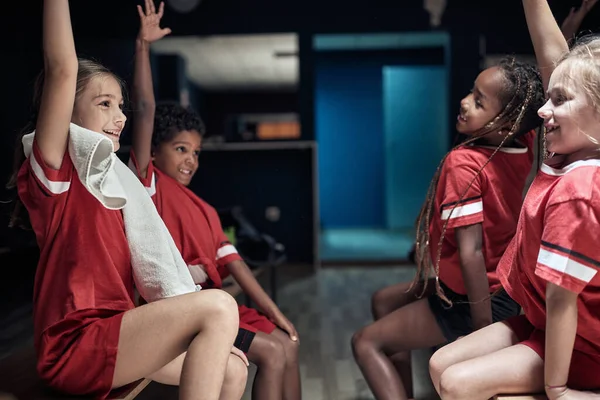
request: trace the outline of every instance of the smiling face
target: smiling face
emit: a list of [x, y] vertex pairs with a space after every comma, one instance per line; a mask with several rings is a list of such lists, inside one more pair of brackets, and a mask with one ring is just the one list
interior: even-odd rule
[[481, 130], [485, 125], [496, 117], [501, 112], [503, 107], [499, 95], [502, 91], [505, 77], [502, 71], [499, 67], [491, 67], [481, 72], [475, 82], [471, 93], [461, 100], [460, 107], [460, 111], [457, 120], [456, 128], [459, 133], [467, 135], [471, 135]]
[[600, 132], [600, 118], [597, 111], [581, 86], [579, 70], [572, 60], [566, 60], [557, 67], [551, 76], [548, 87], [548, 99], [545, 105], [539, 109], [539, 116], [543, 118], [546, 131], [547, 148], [549, 152], [558, 154], [569, 155], [569, 163], [584, 158], [598, 152]]
[[188, 186], [198, 168], [198, 157], [201, 150], [202, 136], [198, 131], [192, 130], [184, 130], [174, 135], [171, 140], [165, 141], [159, 144], [155, 150], [153, 157], [154, 164], [163, 172], [183, 185]]
[[85, 128], [102, 134], [109, 138], [113, 143], [115, 151], [119, 148], [119, 139], [125, 124], [126, 118], [123, 112], [123, 97], [121, 87], [118, 81], [112, 76], [108, 74], [101, 74], [91, 77], [82, 91], [78, 95], [76, 99], [72, 118], [72, 122]]

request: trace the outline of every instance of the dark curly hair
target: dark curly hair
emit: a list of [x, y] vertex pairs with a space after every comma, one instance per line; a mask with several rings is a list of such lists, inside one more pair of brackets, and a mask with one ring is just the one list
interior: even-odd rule
[[[506, 129], [509, 133], [479, 170], [476, 175], [461, 195], [459, 201], [455, 203], [454, 208], [460, 203], [475, 180], [501, 147], [508, 143], [509, 138], [517, 138], [541, 126], [542, 120], [537, 113], [538, 109], [545, 103], [545, 96], [542, 82], [539, 72], [535, 66], [517, 61], [512, 57], [503, 59], [498, 65], [504, 75], [504, 86], [498, 95], [502, 104], [502, 111], [477, 132], [455, 148], [471, 143], [476, 142], [486, 135]], [[415, 287], [420, 280], [424, 280], [423, 295], [431, 269], [435, 270], [437, 295], [444, 301], [451, 305], [450, 300], [444, 294], [438, 279], [442, 244], [445, 236], [449, 219], [445, 221], [438, 244], [438, 253], [432, 257], [430, 253], [430, 239], [429, 228], [438, 184], [443, 163], [452, 150], [441, 160], [433, 177], [416, 223], [416, 254], [417, 274], [412, 284], [411, 289]], [[451, 208], [450, 213], [455, 209]]]
[[153, 134], [152, 139], [152, 149], [154, 150], [162, 143], [170, 141], [180, 132], [186, 130], [195, 130], [203, 137], [205, 133], [205, 125], [198, 113], [191, 108], [182, 106], [178, 103], [168, 102], [157, 104], [155, 113]]

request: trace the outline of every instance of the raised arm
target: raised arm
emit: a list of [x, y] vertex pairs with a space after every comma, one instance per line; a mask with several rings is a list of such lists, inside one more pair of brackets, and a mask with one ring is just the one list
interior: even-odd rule
[[546, 0], [523, 0], [523, 5], [530, 35], [534, 48], [538, 65], [542, 78], [544, 89], [548, 88], [549, 79], [555, 67], [555, 63], [568, 51], [568, 46], [563, 34], [556, 21]]
[[60, 168], [67, 145], [69, 126], [72, 116], [75, 98], [78, 63], [71, 24], [68, 0], [45, 0], [43, 15], [43, 45], [45, 70], [43, 90], [36, 127], [36, 141], [46, 164], [50, 167], [56, 169]]
[[138, 5], [138, 11], [140, 18], [140, 30], [136, 42], [136, 50], [133, 88], [134, 118], [132, 148], [140, 171], [141, 177], [145, 178], [151, 158], [151, 145], [155, 111], [155, 102], [150, 61], [150, 44], [170, 33], [170, 28], [161, 29], [159, 24], [164, 12], [164, 5], [162, 1], [157, 14], [153, 0], [145, 0], [145, 11]]
[[594, 6], [598, 0], [582, 0], [582, 3], [578, 9], [572, 8], [571, 9], [568, 15], [564, 20], [561, 26], [561, 29], [565, 38], [567, 41], [571, 40], [575, 38], [583, 21], [589, 12]]

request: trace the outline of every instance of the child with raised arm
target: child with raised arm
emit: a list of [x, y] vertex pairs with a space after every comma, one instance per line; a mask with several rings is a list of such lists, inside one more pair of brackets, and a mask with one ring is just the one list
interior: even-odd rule
[[[473, 89], [461, 102], [456, 127], [458, 132], [468, 136], [467, 140], [446, 155], [435, 174], [419, 217], [415, 252], [418, 269], [414, 284], [402, 283], [384, 288], [374, 294], [372, 305], [375, 322], [359, 330], [352, 339], [353, 355], [376, 399], [407, 399], [412, 396], [410, 350], [433, 347], [450, 342], [473, 331], [518, 314], [520, 307], [505, 293], [489, 299], [500, 286], [496, 271], [497, 263], [514, 233], [522, 201], [522, 192], [533, 161], [533, 130], [542, 124], [535, 111], [543, 104], [542, 82], [535, 67], [508, 59], [481, 72], [475, 81]], [[433, 269], [436, 275], [430, 278]]]
[[[181, 399], [240, 399], [248, 372], [239, 356], [230, 354], [238, 327], [237, 307], [233, 298], [220, 291], [195, 291], [194, 284], [178, 253], [144, 189], [135, 176], [114, 156], [126, 119], [123, 110], [122, 82], [106, 68], [95, 62], [77, 59], [67, 0], [45, 0], [43, 15], [44, 70], [39, 79], [34, 101], [35, 116], [17, 150], [18, 168], [11, 180], [17, 185], [19, 197], [26, 209], [41, 252], [34, 288], [34, 331], [38, 375], [52, 388], [73, 395], [106, 398], [111, 390], [167, 370], [176, 370]], [[154, 281], [147, 270], [161, 267], [152, 258], [169, 261], [177, 270], [186, 272], [176, 276], [165, 274], [171, 279]], [[152, 296], [151, 304], [133, 308], [134, 279], [139, 290]], [[147, 233], [135, 229], [140, 224], [153, 228], [147, 243], [134, 242]], [[150, 259], [144, 250], [149, 246], [155, 248]], [[143, 219], [137, 212], [144, 209]]]
[[159, 28], [159, 24], [164, 8], [162, 2], [157, 13], [152, 0], [146, 0], [146, 10], [139, 9], [141, 27], [137, 42], [133, 96], [135, 107], [131, 166], [149, 191], [158, 211], [172, 235], [195, 281], [204, 287], [222, 288], [222, 278], [231, 273], [244, 291], [251, 298], [261, 311], [239, 305], [240, 326], [235, 345], [247, 354], [249, 360], [258, 366], [253, 388], [253, 398], [259, 400], [300, 400], [300, 382], [298, 360], [298, 335], [294, 327], [264, 291], [224, 233], [216, 210], [187, 188], [197, 169], [204, 126], [199, 116], [194, 112], [177, 104], [163, 104], [155, 107], [148, 47], [150, 43], [161, 38], [170, 31]]
[[548, 99], [538, 114], [544, 119], [546, 146], [550, 156], [542, 165], [526, 196], [515, 236], [497, 267], [502, 286], [523, 308], [523, 315], [489, 326], [439, 350], [431, 359], [430, 368], [432, 378], [442, 399], [487, 399], [499, 393], [533, 393], [545, 391], [549, 399], [599, 399], [600, 395], [585, 391], [600, 388], [600, 245], [600, 38], [588, 38], [569, 51], [566, 41], [552, 14], [546, 0], [523, 0], [526, 18]]

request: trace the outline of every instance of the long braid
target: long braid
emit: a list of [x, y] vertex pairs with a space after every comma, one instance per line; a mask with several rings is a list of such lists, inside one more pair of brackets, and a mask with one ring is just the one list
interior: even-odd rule
[[[443, 157], [437, 168], [427, 191], [426, 200], [421, 208], [416, 224], [416, 246], [415, 257], [417, 265], [417, 273], [408, 290], [412, 290], [420, 281], [424, 281], [422, 292], [417, 296], [422, 297], [425, 293], [432, 267], [434, 267], [436, 283], [436, 293], [443, 301], [451, 305], [452, 303], [443, 292], [439, 282], [439, 272], [442, 247], [450, 218], [445, 220], [437, 249], [435, 264], [432, 264], [429, 239], [429, 231], [431, 220], [431, 216], [435, 202], [436, 193], [443, 165], [449, 154], [456, 149], [474, 142], [485, 136], [498, 131], [498, 127], [502, 128], [510, 124], [509, 132], [472, 179], [467, 187], [460, 196], [459, 201], [455, 203], [450, 211], [450, 216], [466, 195], [475, 181], [483, 170], [509, 138], [517, 137], [532, 129], [532, 109], [535, 114], [537, 110], [543, 103], [543, 90], [540, 97], [541, 85], [541, 80], [536, 70], [529, 71], [524, 67], [520, 66], [527, 82], [527, 87], [524, 99], [521, 92], [522, 80], [520, 75], [516, 72], [516, 89], [513, 90], [513, 94], [501, 112], [478, 132], [455, 147]], [[514, 59], [508, 63], [504, 62], [500, 65], [507, 74], [516, 70]], [[539, 125], [539, 118], [534, 122]], [[515, 105], [521, 103], [520, 108]], [[524, 118], [527, 123], [522, 123]]]

